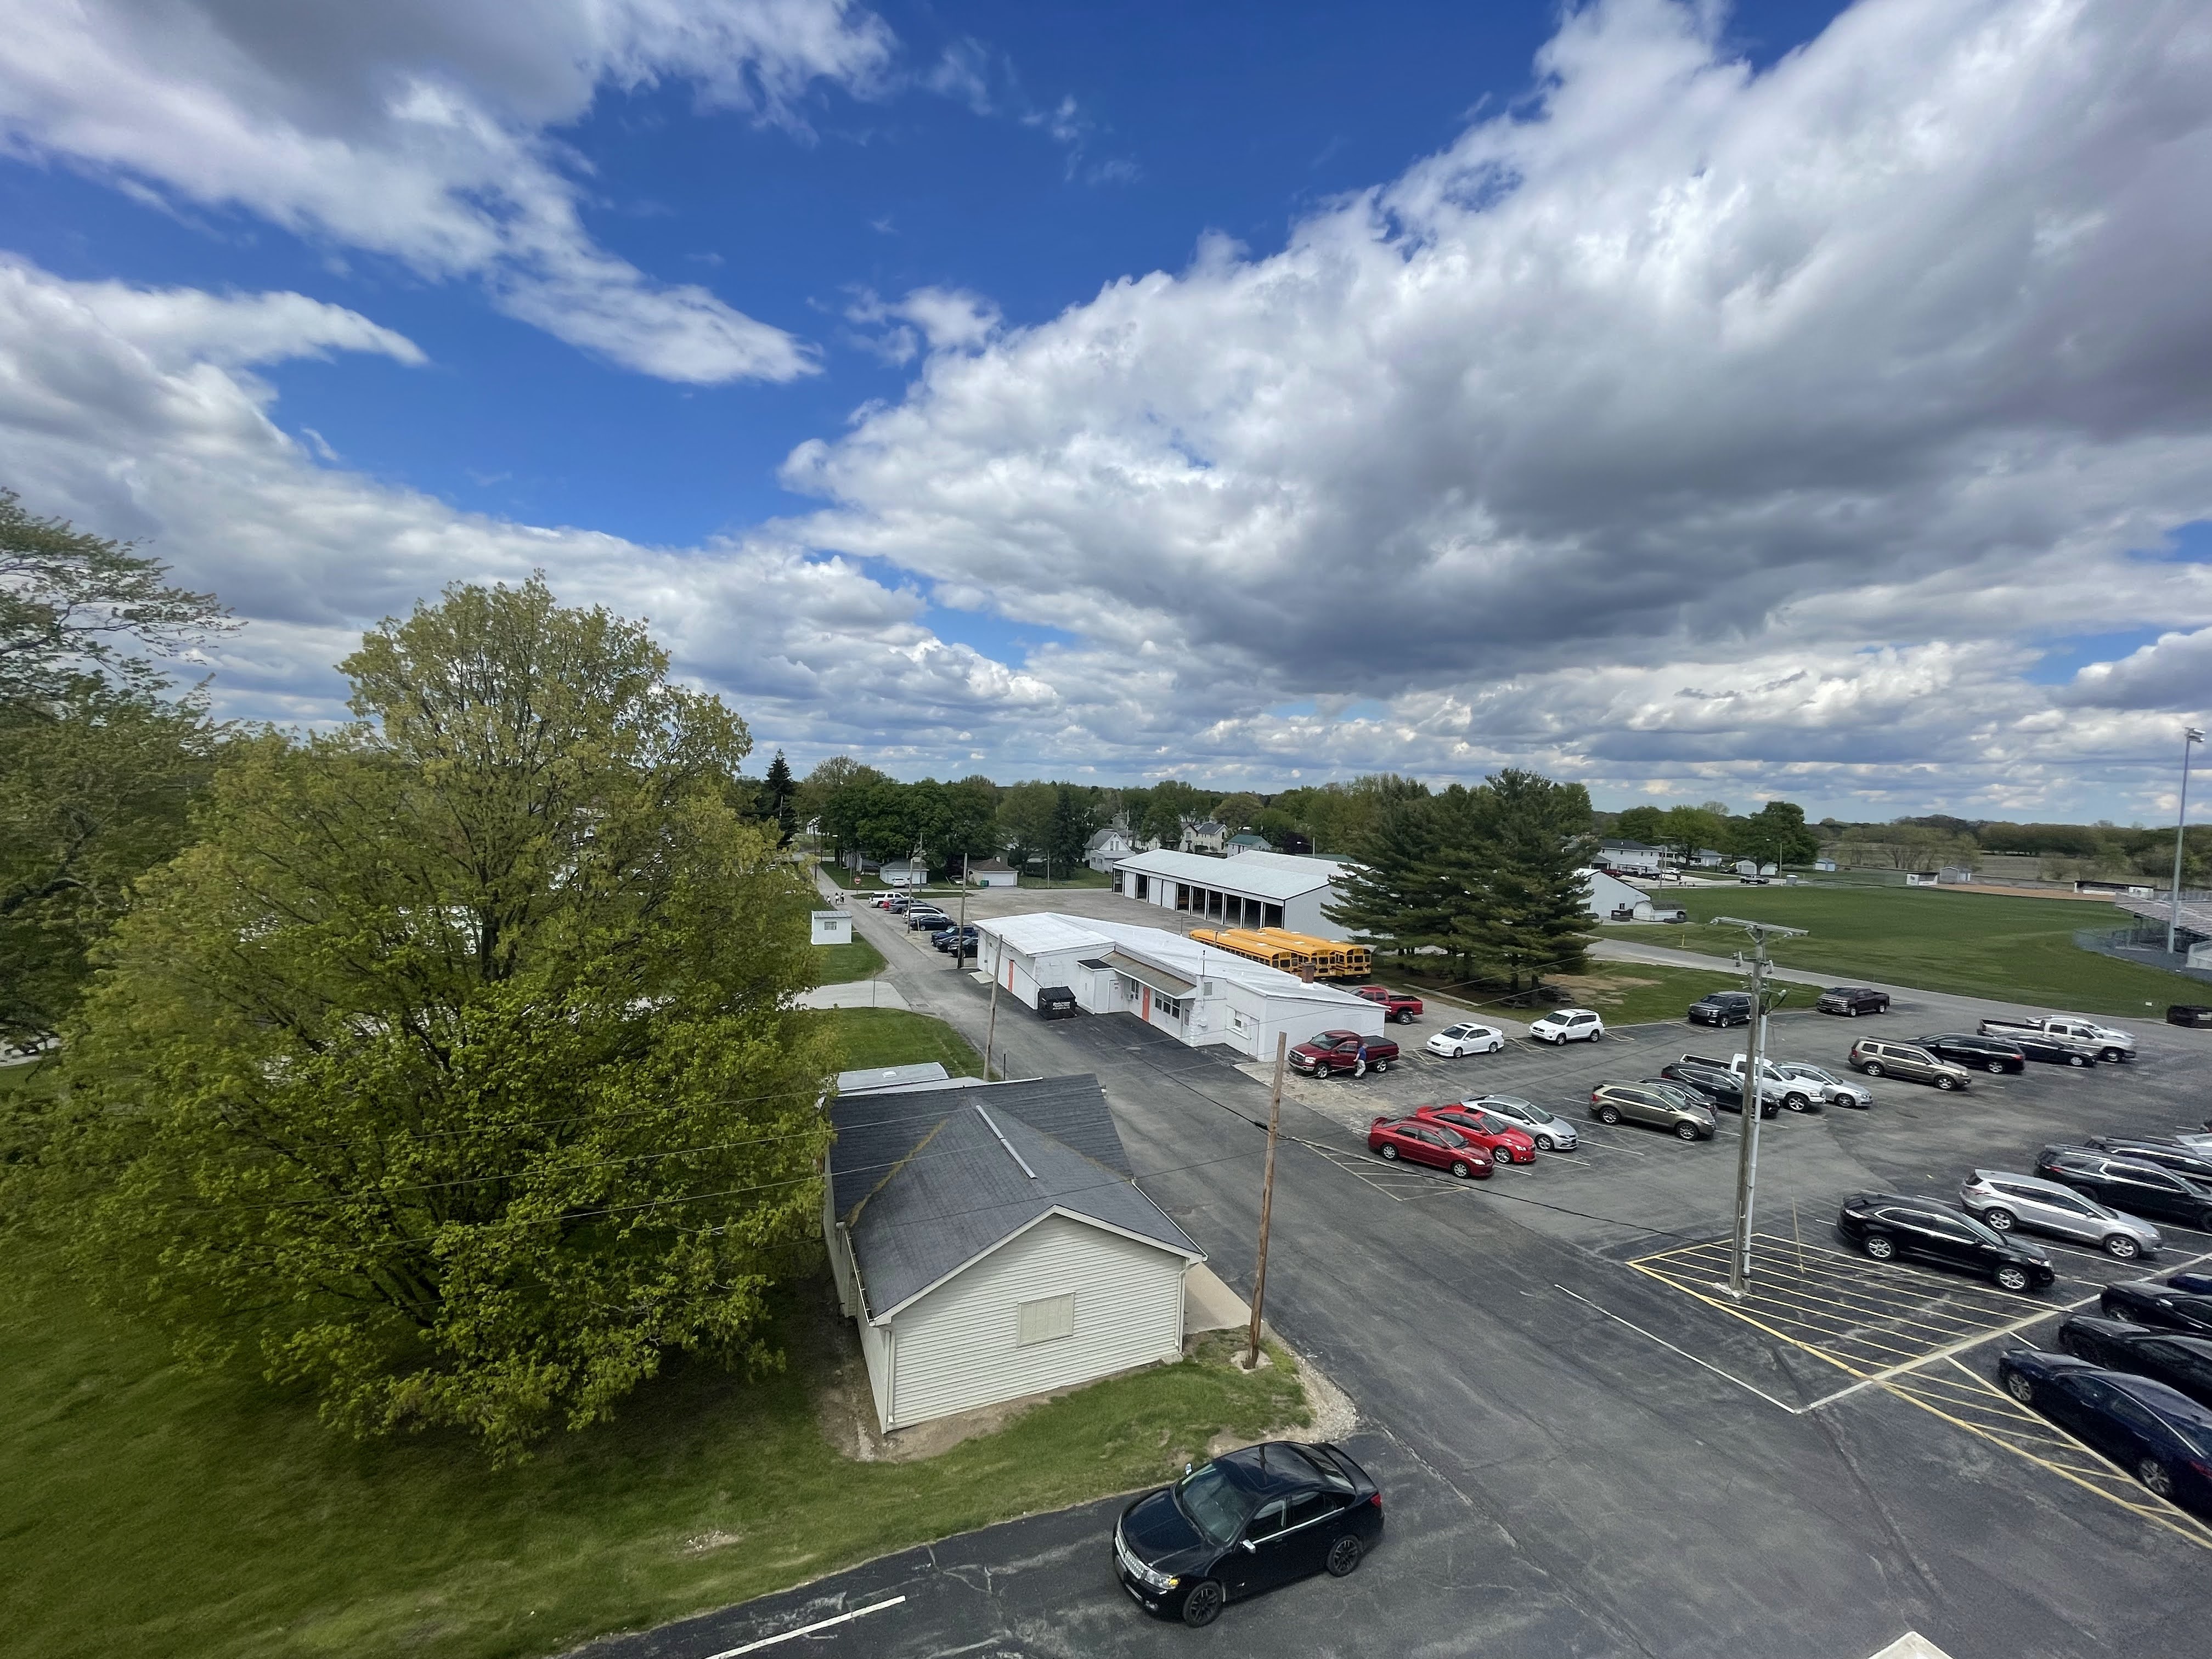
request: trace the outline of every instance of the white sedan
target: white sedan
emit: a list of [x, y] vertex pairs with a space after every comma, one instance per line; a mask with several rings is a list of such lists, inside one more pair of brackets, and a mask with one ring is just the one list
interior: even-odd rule
[[1427, 1052], [1446, 1058], [1460, 1058], [1468, 1055], [1500, 1052], [1505, 1044], [1501, 1033], [1495, 1029], [1471, 1022], [1462, 1022], [1451, 1025], [1432, 1036], [1424, 1046]]
[[1601, 1040], [1605, 1033], [1601, 1018], [1595, 1012], [1586, 1009], [1560, 1008], [1532, 1023], [1528, 1029], [1532, 1037], [1558, 1045], [1571, 1042]]

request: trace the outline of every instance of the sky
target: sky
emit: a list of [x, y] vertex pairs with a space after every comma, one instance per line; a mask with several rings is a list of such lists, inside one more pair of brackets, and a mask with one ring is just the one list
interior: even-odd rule
[[337, 661], [366, 629], [454, 583], [547, 576], [562, 599], [647, 617], [684, 678], [718, 691], [799, 769], [845, 752], [904, 775], [1193, 780], [1261, 791], [1389, 769], [1441, 783], [1522, 765], [1586, 784], [1598, 805], [1787, 798], [1823, 815], [2172, 821], [2183, 726], [2212, 711], [2212, 13], [2197, 0], [1747, 0], [1034, 6], [769, 0], [0, 0], [0, 479], [33, 511], [143, 544], [245, 621], [197, 662], [224, 715], [303, 724], [345, 717]]

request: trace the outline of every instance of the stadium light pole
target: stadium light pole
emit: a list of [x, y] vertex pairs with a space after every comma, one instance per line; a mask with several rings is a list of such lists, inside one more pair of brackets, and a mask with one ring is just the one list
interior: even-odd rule
[[1728, 916], [1715, 916], [1708, 925], [1733, 925], [1746, 930], [1754, 945], [1751, 968], [1753, 1008], [1740, 1094], [1743, 1125], [1740, 1140], [1729, 1294], [1739, 1302], [1746, 1296], [1748, 1285], [1759, 1133], [1764, 1091], [1763, 1065], [1765, 1053], [1767, 940], [1770, 937], [1804, 936], [1808, 930]]
[[2183, 763], [2166, 950], [2169, 957], [2175, 952], [2181, 879], [2183, 870], [2187, 793], [2192, 747], [2204, 741], [2204, 732], [2201, 728], [2185, 726]]

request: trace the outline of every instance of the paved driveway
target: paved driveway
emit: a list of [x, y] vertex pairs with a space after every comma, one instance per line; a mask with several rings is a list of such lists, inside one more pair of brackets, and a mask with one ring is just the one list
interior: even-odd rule
[[[1203, 1634], [1148, 1622], [1117, 1591], [1103, 1547], [1115, 1504], [1013, 1522], [598, 1651], [700, 1659], [902, 1595], [905, 1601], [765, 1650], [902, 1656], [1188, 1653], [1681, 1656], [1681, 1659], [1861, 1659], [1913, 1629], [1953, 1654], [2198, 1659], [2212, 1610], [2212, 1534], [2069, 1470], [2083, 1455], [1974, 1392], [2002, 1341], [2046, 1337], [2061, 1304], [2110, 1274], [2103, 1264], [2068, 1261], [2058, 1292], [2033, 1302], [1927, 1275], [1861, 1282], [1828, 1229], [1838, 1197], [1863, 1186], [1944, 1194], [1972, 1164], [2021, 1166], [2045, 1139], [2101, 1129], [2153, 1130], [2203, 1118], [2211, 1035], [2150, 1027], [2136, 1065], [1980, 1080], [1963, 1097], [1886, 1082], [1873, 1111], [1775, 1120], [1762, 1147], [1762, 1291], [1788, 1304], [1787, 1318], [1754, 1319], [1714, 1299], [1711, 1243], [1727, 1231], [1734, 1119], [1711, 1146], [1594, 1127], [1583, 1155], [1461, 1185], [1369, 1161], [1356, 1131], [1369, 1111], [1479, 1083], [1571, 1105], [1598, 1075], [1641, 1075], [1715, 1033], [1637, 1027], [1589, 1050], [1533, 1049], [1299, 1091], [1286, 1101], [1270, 1266], [1269, 1318], [1353, 1395], [1365, 1424], [1352, 1444], [1389, 1492], [1389, 1540], [1350, 1582], [1316, 1581], [1233, 1608]], [[1014, 1074], [1097, 1072], [1146, 1189], [1206, 1248], [1224, 1279], [1249, 1292], [1267, 1091], [1219, 1051], [1192, 1051], [1126, 1017], [1042, 1023], [1001, 999], [997, 1039]], [[908, 1001], [981, 1038], [988, 993], [864, 911]], [[1965, 1017], [1970, 1004], [1905, 992], [1913, 1005], [1874, 1022], [1795, 1016], [1780, 1021], [1783, 1053], [1833, 1062], [1854, 1030], [1915, 1031]], [[1880, 1330], [1947, 1333], [1942, 1340], [1891, 1341]]]

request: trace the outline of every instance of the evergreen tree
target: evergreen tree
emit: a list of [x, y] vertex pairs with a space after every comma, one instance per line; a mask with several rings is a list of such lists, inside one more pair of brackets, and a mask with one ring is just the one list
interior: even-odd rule
[[763, 815], [775, 821], [779, 846], [788, 846], [798, 826], [795, 803], [797, 786], [782, 750], [779, 747], [767, 771], [762, 793]]
[[1515, 991], [1540, 983], [1546, 972], [1580, 972], [1594, 932], [1581, 873], [1595, 856], [1588, 794], [1581, 785], [1565, 785], [1530, 772], [1510, 769], [1498, 773], [1471, 795], [1479, 830], [1480, 894], [1468, 914], [1455, 919], [1454, 931], [1476, 961], [1506, 979]]

